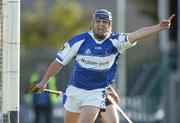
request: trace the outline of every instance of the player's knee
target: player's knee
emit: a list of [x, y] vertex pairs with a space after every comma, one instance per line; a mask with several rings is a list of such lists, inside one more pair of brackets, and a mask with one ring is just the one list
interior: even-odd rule
[[114, 119], [115, 120], [111, 120], [110, 123], [120, 123], [118, 121]]
[[90, 123], [94, 122], [96, 118], [95, 115], [91, 114], [92, 115], [81, 117], [80, 119], [80, 123]]
[[117, 115], [116, 117], [112, 117], [110, 118], [108, 123], [119, 123], [119, 119]]

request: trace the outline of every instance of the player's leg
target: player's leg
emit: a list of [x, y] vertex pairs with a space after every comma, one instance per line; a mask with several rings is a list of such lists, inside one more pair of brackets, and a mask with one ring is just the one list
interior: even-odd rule
[[98, 107], [90, 106], [83, 106], [81, 109], [80, 118], [80, 122], [78, 123], [94, 123], [100, 110]]
[[112, 105], [108, 105], [105, 112], [101, 112], [100, 114], [100, 118], [102, 122], [103, 123], [119, 123], [119, 117], [117, 109], [111, 104]]
[[80, 113], [80, 109], [79, 102], [75, 99], [71, 97], [67, 96], [64, 96], [67, 98], [63, 101], [65, 101], [64, 104], [65, 111], [64, 114], [64, 123], [79, 123]]
[[99, 113], [100, 109], [105, 109], [106, 106], [105, 101], [107, 91], [106, 88], [100, 88], [102, 89], [97, 89], [85, 91], [83, 91], [84, 95], [83, 99], [81, 100], [83, 100], [81, 104], [80, 117], [80, 123], [94, 123]]
[[70, 112], [66, 110], [65, 109], [64, 116], [64, 123], [79, 123], [80, 113], [76, 113]]
[[[74, 96], [71, 95], [75, 93], [69, 93], [69, 92], [67, 93], [71, 96], [63, 95], [63, 102], [65, 110], [64, 113], [64, 123], [79, 123], [80, 115], [80, 106], [81, 102], [80, 100], [76, 98], [76, 95], [72, 95]], [[78, 90], [76, 91], [72, 90], [72, 92], [78, 92]]]

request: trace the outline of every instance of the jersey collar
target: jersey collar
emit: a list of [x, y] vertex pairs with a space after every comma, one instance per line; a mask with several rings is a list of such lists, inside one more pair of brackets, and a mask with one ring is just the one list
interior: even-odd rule
[[97, 44], [101, 44], [102, 43], [107, 39], [109, 38], [111, 33], [108, 33], [105, 39], [104, 39], [100, 41], [95, 38], [93, 33], [91, 29], [88, 33], [89, 33], [89, 34], [94, 40]]

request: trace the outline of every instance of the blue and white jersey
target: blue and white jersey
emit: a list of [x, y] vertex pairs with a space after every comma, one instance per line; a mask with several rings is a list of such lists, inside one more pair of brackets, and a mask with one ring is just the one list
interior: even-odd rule
[[110, 85], [111, 84], [115, 81], [115, 79], [118, 65], [118, 63], [117, 63], [120, 56], [120, 54], [118, 55], [117, 56], [114, 63], [109, 71], [109, 81], [108, 79]]
[[135, 45], [136, 44], [131, 44], [128, 40], [128, 34], [115, 34], [111, 33], [102, 41], [98, 41], [94, 38], [93, 33], [89, 31], [76, 36], [67, 42], [64, 46], [56, 55], [56, 60], [60, 63], [64, 65], [68, 64], [71, 60], [72, 59], [74, 59], [72, 72], [70, 77], [69, 84], [79, 88], [89, 90], [107, 87], [109, 84], [109, 73], [111, 68], [116, 61], [118, 55], [122, 53], [127, 49]]

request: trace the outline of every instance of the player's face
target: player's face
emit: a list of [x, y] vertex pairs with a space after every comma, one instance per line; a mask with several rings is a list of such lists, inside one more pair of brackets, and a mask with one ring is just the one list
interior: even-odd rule
[[94, 21], [93, 28], [96, 34], [103, 35], [107, 35], [107, 34], [110, 30], [111, 26], [111, 22], [109, 20], [97, 19]]

